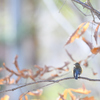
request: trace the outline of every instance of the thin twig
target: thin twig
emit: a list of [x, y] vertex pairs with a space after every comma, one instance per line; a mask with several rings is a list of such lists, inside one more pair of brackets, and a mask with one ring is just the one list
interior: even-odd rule
[[72, 2], [77, 9], [85, 16], [89, 16], [87, 15], [80, 10], [75, 4], [73, 1]]
[[79, 0], [72, 0], [72, 2], [75, 2], [83, 6], [83, 7], [88, 9], [94, 13], [98, 18], [100, 21], [100, 12], [87, 4], [82, 2]]
[[[74, 77], [66, 77], [68, 78], [64, 78], [56, 80], [43, 80], [30, 83], [20, 86], [18, 86], [18, 87], [6, 90], [0, 91], [0, 93], [8, 92], [9, 91], [13, 91], [18, 89], [24, 87], [38, 83], [48, 82], [57, 83], [61, 81], [72, 79], [74, 79]], [[90, 81], [100, 81], [100, 79], [92, 79], [85, 77], [79, 77], [79, 79], [82, 79]], [[41, 88], [42, 88], [42, 87], [41, 86]]]
[[59, 14], [62, 8], [66, 2], [66, 0], [65, 0], [62, 6], [60, 7], [59, 12]]

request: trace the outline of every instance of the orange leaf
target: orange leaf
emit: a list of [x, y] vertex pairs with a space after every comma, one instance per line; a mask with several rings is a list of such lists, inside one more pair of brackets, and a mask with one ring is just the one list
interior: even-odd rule
[[84, 26], [82, 30], [80, 35], [79, 36], [83, 35], [89, 26], [90, 23], [88, 21]]
[[28, 100], [28, 98], [26, 94], [25, 96], [25, 100]]
[[76, 98], [69, 89], [69, 95], [71, 96], [72, 100], [76, 100]]
[[64, 99], [68, 98], [67, 97], [68, 89], [66, 89], [63, 94]]
[[91, 97], [87, 97], [79, 99], [81, 100], [95, 100], [93, 96]]
[[94, 37], [97, 45], [97, 35], [99, 27], [99, 23], [95, 30], [94, 35]]
[[70, 89], [71, 91], [83, 94], [88, 94], [92, 91], [81, 88], [78, 88], [80, 89]]
[[93, 75], [97, 75], [97, 73], [93, 71], [95, 70], [92, 69]]
[[91, 50], [93, 46], [92, 47], [92, 43], [87, 40], [83, 37], [82, 36], [82, 40], [88, 45]]
[[59, 93], [59, 98], [56, 100], [65, 100], [64, 97], [64, 95], [60, 94]]
[[94, 54], [98, 54], [96, 53], [100, 52], [100, 47], [95, 47], [97, 48], [94, 48], [90, 51]]
[[0, 79], [0, 84], [4, 84], [4, 79]]
[[86, 68], [88, 65], [88, 64], [87, 60], [85, 60], [84, 65]]
[[41, 90], [39, 90], [32, 92], [31, 92], [26, 93], [33, 96], [40, 96], [43, 92], [42, 88]]
[[74, 33], [72, 34], [65, 45], [66, 45], [73, 42], [76, 38], [79, 38], [79, 33], [78, 35], [79, 30], [83, 27], [85, 23], [81, 23]]
[[9, 96], [7, 95], [6, 95], [0, 99], [1, 100], [9, 100]]
[[22, 100], [24, 96], [23, 97], [24, 94], [24, 93], [20, 95], [19, 100]]

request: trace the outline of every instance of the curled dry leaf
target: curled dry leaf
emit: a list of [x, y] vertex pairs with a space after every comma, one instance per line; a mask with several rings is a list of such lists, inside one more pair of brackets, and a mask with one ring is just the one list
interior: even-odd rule
[[97, 75], [96, 71], [95, 73], [94, 71], [92, 67], [92, 69], [93, 75]]
[[79, 33], [78, 35], [79, 30], [83, 27], [85, 23], [81, 23], [74, 33], [72, 34], [65, 45], [65, 46], [70, 43], [71, 43], [77, 38], [79, 38]]
[[25, 96], [25, 100], [28, 100], [28, 98], [26, 94]]
[[86, 59], [83, 65], [86, 67], [88, 66], [88, 63]]
[[99, 25], [100, 24], [98, 24], [95, 30], [94, 35], [94, 37], [97, 45], [97, 39], [98, 35], [97, 32], [98, 34]]
[[73, 94], [70, 89], [66, 89], [66, 91], [65, 89], [63, 94], [58, 97], [60, 98], [56, 100], [66, 100], [68, 93], [72, 99], [72, 100], [76, 100], [76, 98]]
[[36, 96], [41, 96], [43, 92], [42, 88], [41, 90], [40, 88], [39, 90], [31, 92], [26, 93], [29, 95]]
[[88, 28], [90, 23], [88, 21], [83, 27], [80, 35], [79, 36], [79, 37], [85, 33], [85, 32]]
[[100, 47], [96, 47], [94, 48], [90, 51], [94, 54], [96, 54], [100, 52]]
[[60, 94], [59, 93], [59, 98], [58, 96], [57, 100], [65, 100], [64, 97], [64, 95]]
[[18, 55], [15, 56], [14, 64], [18, 72], [19, 71], [20, 71], [17, 60], [18, 59]]
[[93, 47], [92, 43], [87, 40], [83, 37], [82, 36], [82, 40], [88, 45], [91, 50]]
[[88, 94], [92, 91], [86, 89], [80, 88], [78, 89], [70, 89], [71, 91], [83, 94]]
[[[89, 26], [90, 23], [88, 22], [86, 23], [81, 23], [74, 33], [72, 34], [65, 45], [65, 46], [70, 43], [74, 42], [75, 39], [78, 38], [83, 35]], [[78, 34], [78, 33], [81, 28], [82, 28], [81, 34]]]

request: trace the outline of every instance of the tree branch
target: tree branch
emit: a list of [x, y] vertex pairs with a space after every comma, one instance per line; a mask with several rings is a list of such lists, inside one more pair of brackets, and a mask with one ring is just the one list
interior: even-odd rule
[[[18, 87], [6, 90], [0, 91], [0, 93], [8, 92], [9, 91], [13, 91], [18, 89], [24, 87], [35, 84], [39, 83], [48, 82], [55, 83], [59, 83], [61, 81], [72, 79], [74, 79], [74, 77], [66, 77], [68, 78], [64, 78], [56, 80], [43, 80], [29, 83], [24, 85], [18, 86]], [[100, 81], [100, 79], [92, 79], [85, 77], [78, 77], [78, 79], [82, 79], [90, 81]], [[43, 87], [45, 87], [44, 85]], [[78, 81], [78, 80], [77, 79], [77, 81]], [[47, 86], [48, 86], [48, 85], [47, 84]], [[42, 87], [41, 86], [41, 88], [42, 88]]]
[[87, 4], [82, 2], [79, 0], [72, 0], [72, 2], [75, 2], [81, 5], [85, 8], [86, 8], [94, 13], [98, 18], [100, 21], [100, 12], [95, 9], [91, 6]]

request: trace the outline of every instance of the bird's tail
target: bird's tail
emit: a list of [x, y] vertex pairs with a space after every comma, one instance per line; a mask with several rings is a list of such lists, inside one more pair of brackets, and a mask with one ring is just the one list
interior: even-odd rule
[[76, 81], [78, 78], [78, 74], [76, 74], [75, 77]]
[[77, 69], [75, 74], [74, 76], [76, 80], [77, 78], [78, 80], [79, 71]]

